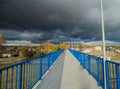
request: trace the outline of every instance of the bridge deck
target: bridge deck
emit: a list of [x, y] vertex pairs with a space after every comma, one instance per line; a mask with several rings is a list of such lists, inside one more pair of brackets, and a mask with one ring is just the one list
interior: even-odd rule
[[72, 54], [67, 50], [65, 51], [64, 51], [53, 66], [43, 78], [42, 81], [37, 84], [34, 88], [35, 89], [100, 89], [100, 87], [98, 87], [97, 83], [92, 76], [90, 76], [86, 70], [82, 68], [82, 67]]

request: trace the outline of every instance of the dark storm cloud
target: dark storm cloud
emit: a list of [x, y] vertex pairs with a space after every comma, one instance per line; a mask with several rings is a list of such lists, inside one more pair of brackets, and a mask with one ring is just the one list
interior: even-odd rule
[[[89, 39], [93, 39], [100, 40], [101, 38], [101, 26], [100, 21], [101, 23], [100, 12], [100, 1], [96, 0], [1, 0], [0, 3], [0, 32], [4, 32], [7, 39], [11, 39], [32, 40], [33, 42], [37, 42], [49, 40], [54, 41], [59, 41], [70, 40], [70, 38], [74, 38]], [[104, 3], [104, 12], [105, 22], [106, 38], [109, 40], [115, 40], [120, 41], [119, 37], [120, 31], [119, 32], [120, 26], [119, 27], [120, 22], [120, 13], [119, 8], [120, 0], [115, 0], [117, 1], [111, 0], [105, 0]], [[115, 35], [111, 34], [114, 33]]]

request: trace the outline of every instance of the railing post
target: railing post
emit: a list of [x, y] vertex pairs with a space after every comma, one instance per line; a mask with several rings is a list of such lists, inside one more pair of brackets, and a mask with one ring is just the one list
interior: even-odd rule
[[120, 89], [120, 76], [119, 71], [120, 73], [119, 69], [119, 65], [117, 63], [116, 66], [116, 73], [117, 85], [117, 89]]
[[19, 74], [18, 85], [18, 89], [22, 89], [22, 64], [20, 64], [19, 70]]
[[98, 57], [97, 61], [98, 59], [97, 63], [98, 61], [98, 85], [99, 87], [101, 83], [100, 82], [100, 59]]
[[40, 75], [39, 80], [43, 79], [42, 78], [42, 58], [40, 58], [40, 69], [39, 67], [40, 71], [40, 74], [39, 77]]
[[6, 78], [5, 89], [9, 88], [8, 87], [8, 68], [6, 71]]
[[[106, 88], [109, 89], [109, 65], [107, 61], [106, 62], [105, 64], [106, 68]], [[104, 84], [104, 86], [105, 86], [105, 85]]]
[[83, 54], [83, 66], [85, 69], [85, 63], [86, 59], [85, 61], [86, 56], [87, 55]]
[[80, 64], [80, 51], [78, 54], [78, 59]]
[[49, 60], [50, 55], [48, 55], [48, 70], [50, 66], [50, 58]]
[[83, 57], [83, 52], [81, 55], [81, 63], [83, 67], [83, 62], [84, 58]]
[[89, 75], [91, 71], [90, 70], [91, 65], [90, 64], [90, 55], [88, 55], [88, 69]]
[[2, 71], [0, 71], [0, 89], [1, 89], [2, 77]]

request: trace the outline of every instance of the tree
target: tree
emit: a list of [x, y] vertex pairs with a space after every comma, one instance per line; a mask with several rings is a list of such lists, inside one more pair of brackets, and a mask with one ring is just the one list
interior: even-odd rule
[[28, 46], [22, 46], [24, 47], [20, 47], [19, 50], [19, 55], [20, 57], [29, 58], [34, 57], [35, 53], [34, 49], [32, 48], [34, 47]]
[[0, 44], [4, 43], [5, 41], [4, 35], [1, 33], [0, 34]]
[[37, 57], [42, 55], [43, 53], [42, 54], [42, 49], [38, 46], [35, 51], [35, 55], [33, 56]]
[[58, 50], [59, 49], [58, 46], [54, 45], [53, 44], [51, 52], [54, 52]]
[[4, 49], [4, 47], [2, 43], [6, 42], [5, 41], [4, 35], [1, 33], [0, 34], [0, 58], [2, 55], [2, 53]]
[[48, 41], [49, 42], [46, 42], [40, 45], [40, 47], [43, 51], [44, 54], [47, 54], [52, 52], [52, 47], [53, 49], [54, 44], [53, 44]]
[[59, 44], [59, 48], [61, 49], [65, 49], [67, 47], [67, 43], [65, 42], [63, 42]]

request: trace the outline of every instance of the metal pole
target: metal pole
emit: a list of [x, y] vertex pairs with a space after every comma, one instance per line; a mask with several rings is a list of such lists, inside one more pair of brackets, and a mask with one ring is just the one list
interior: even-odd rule
[[105, 40], [105, 35], [104, 22], [103, 9], [103, 0], [101, 0], [101, 21], [102, 25], [101, 23], [102, 27], [102, 39], [103, 51], [103, 57], [104, 61], [103, 59], [104, 65], [104, 89], [106, 89], [106, 70], [105, 65], [106, 57], [106, 53]]

